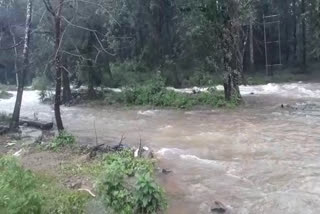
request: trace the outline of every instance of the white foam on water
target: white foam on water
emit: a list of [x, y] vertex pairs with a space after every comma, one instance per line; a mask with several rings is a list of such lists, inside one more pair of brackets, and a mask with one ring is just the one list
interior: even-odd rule
[[142, 110], [138, 111], [138, 113], [136, 114], [147, 116], [152, 116], [159, 112], [159, 110], [151, 110], [141, 111]]
[[[306, 97], [309, 98], [320, 98], [320, 83], [310, 83], [296, 82], [298, 83], [293, 83], [279, 84], [271, 83], [264, 85], [245, 86], [243, 85], [240, 86], [240, 91], [243, 96], [252, 95], [252, 94], [257, 95], [276, 95], [285, 97], [300, 98]], [[191, 94], [195, 92], [208, 92], [209, 87], [204, 87], [200, 88], [198, 87], [178, 89], [171, 87], [169, 87], [166, 89], [181, 93], [186, 93]], [[224, 89], [222, 85], [218, 85], [214, 88], [219, 91], [223, 91]]]
[[163, 156], [163, 157], [168, 155], [172, 155], [181, 154], [183, 153], [183, 150], [176, 148], [163, 148], [161, 149], [155, 153], [159, 156]]
[[179, 155], [180, 158], [186, 160], [190, 160], [199, 162], [207, 164], [217, 164], [217, 162], [213, 160], [203, 159], [200, 158], [194, 155], [191, 155], [188, 154], [184, 155]]

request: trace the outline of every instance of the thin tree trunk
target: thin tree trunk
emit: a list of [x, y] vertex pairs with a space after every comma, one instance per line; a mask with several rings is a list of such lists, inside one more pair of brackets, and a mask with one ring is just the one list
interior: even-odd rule
[[20, 112], [21, 108], [22, 98], [23, 94], [25, 77], [29, 69], [29, 51], [30, 37], [31, 29], [32, 9], [32, 0], [28, 0], [27, 7], [27, 11], [25, 27], [24, 47], [23, 52], [23, 67], [22, 71], [17, 70], [18, 78], [19, 78], [17, 91], [17, 95], [13, 114], [10, 126], [10, 130], [13, 131], [17, 129], [19, 125]]
[[293, 59], [295, 63], [297, 60], [297, 21], [296, 6], [296, 0], [293, 0], [293, 17], [294, 21], [293, 28], [294, 26], [293, 33], [293, 47], [294, 55], [294, 59]]
[[62, 99], [64, 104], [70, 103], [72, 99], [72, 96], [70, 86], [69, 74], [65, 69], [63, 72], [63, 77], [62, 81], [63, 87], [63, 97]]
[[[17, 70], [18, 72], [18, 64], [17, 66], [18, 60], [18, 52], [17, 47], [14, 47], [14, 52], [15, 56], [14, 63], [14, 71], [16, 75], [16, 86], [18, 87], [19, 84], [18, 83], [19, 80]], [[13, 43], [14, 45], [18, 43], [16, 43], [16, 38], [14, 33], [11, 28], [11, 26], [9, 26], [10, 30], [10, 33], [12, 37], [13, 41]]]
[[306, 18], [306, 7], [305, 0], [301, 0], [301, 5], [302, 21], [302, 66], [303, 70], [306, 69], [307, 62], [306, 49]]
[[284, 17], [285, 31], [285, 36], [284, 40], [285, 44], [285, 57], [287, 65], [289, 63], [290, 53], [289, 35], [289, 19], [290, 21], [289, 14], [289, 5], [290, 5], [288, 0], [285, 0], [284, 3], [284, 13], [285, 19]]
[[61, 79], [62, 75], [61, 60], [61, 55], [59, 51], [61, 40], [61, 14], [64, 1], [65, 0], [60, 0], [57, 12], [54, 18], [55, 22], [55, 58], [56, 76], [56, 80], [55, 99], [54, 108], [57, 127], [59, 132], [63, 130], [64, 130], [60, 109], [61, 101]]
[[253, 35], [253, 23], [251, 19], [250, 21], [249, 37], [250, 49], [250, 70], [252, 73], [255, 69], [254, 53]]

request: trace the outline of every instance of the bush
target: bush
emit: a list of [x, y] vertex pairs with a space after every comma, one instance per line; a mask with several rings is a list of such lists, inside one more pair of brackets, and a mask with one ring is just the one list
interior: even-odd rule
[[70, 146], [74, 144], [75, 144], [75, 138], [74, 136], [70, 134], [65, 131], [61, 131], [58, 136], [54, 139], [53, 140], [49, 146], [51, 149], [55, 150], [61, 147]]
[[8, 99], [12, 97], [13, 95], [5, 91], [0, 91], [0, 99]]
[[145, 65], [135, 60], [130, 60], [132, 61], [127, 61], [119, 63], [114, 63], [110, 65], [111, 73], [111, 77], [108, 72], [105, 72], [103, 76], [103, 85], [116, 88], [130, 85], [129, 86], [143, 83], [148, 80], [151, 79], [154, 74], [151, 72], [149, 72], [149, 68]]
[[149, 174], [151, 173], [145, 173], [138, 177], [138, 180], [136, 184], [136, 190], [135, 194], [136, 204], [136, 210], [140, 213], [144, 214], [159, 213], [157, 212], [162, 211], [166, 208], [166, 204], [164, 201], [164, 197], [162, 189], [155, 183], [154, 178]]
[[128, 88], [124, 90], [119, 94], [115, 93], [110, 93], [104, 97], [107, 99], [110, 104], [119, 103], [129, 105], [148, 105], [160, 107], [171, 107], [184, 109], [202, 105], [213, 107], [232, 107], [237, 105], [236, 101], [226, 102], [225, 100], [223, 92], [212, 89], [211, 88], [208, 92], [204, 92], [193, 94], [180, 93], [170, 90], [165, 87], [165, 83], [163, 79], [159, 77], [149, 81], [144, 85], [136, 86], [132, 88]]
[[49, 89], [51, 85], [51, 83], [49, 79], [44, 75], [40, 75], [42, 76], [38, 76], [33, 79], [32, 84], [32, 89], [35, 90], [45, 91]]
[[62, 187], [56, 184], [54, 180], [35, 174], [28, 170], [25, 170], [17, 161], [17, 160], [11, 157], [0, 157], [0, 213], [9, 214], [38, 214], [42, 213], [47, 214], [75, 214], [73, 213], [81, 214], [85, 213], [85, 206], [89, 199], [87, 194], [81, 193], [78, 191], [73, 191]]
[[105, 172], [101, 175], [97, 186], [99, 194], [107, 210], [111, 210], [115, 213], [124, 214], [139, 213], [143, 214], [156, 213], [163, 211], [166, 207], [166, 202], [163, 191], [156, 183], [153, 174], [153, 164], [150, 160], [134, 158], [132, 151], [124, 151], [106, 156], [104, 163]]
[[42, 202], [40, 194], [36, 190], [36, 179], [34, 175], [29, 171], [24, 169], [12, 158], [0, 158], [0, 213], [24, 214], [35, 213], [33, 214], [41, 213], [41, 204]]

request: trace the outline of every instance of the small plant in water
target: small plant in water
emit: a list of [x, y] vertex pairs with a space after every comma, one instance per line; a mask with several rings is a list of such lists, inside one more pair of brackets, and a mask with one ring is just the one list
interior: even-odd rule
[[55, 150], [61, 147], [70, 146], [74, 144], [75, 144], [75, 137], [67, 132], [65, 131], [61, 131], [58, 136], [54, 139], [53, 140], [49, 146], [51, 149]]

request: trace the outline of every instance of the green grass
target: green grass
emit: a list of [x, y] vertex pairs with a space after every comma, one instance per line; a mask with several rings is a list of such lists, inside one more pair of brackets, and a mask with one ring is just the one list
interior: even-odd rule
[[27, 214], [31, 213], [36, 214], [49, 214], [53, 213], [62, 214], [85, 213], [85, 205], [89, 199], [87, 194], [65, 188], [59, 185], [57, 181], [42, 175], [33, 173], [30, 171], [25, 169], [19, 164], [17, 160], [11, 157], [0, 157], [0, 213], [7, 214]]

